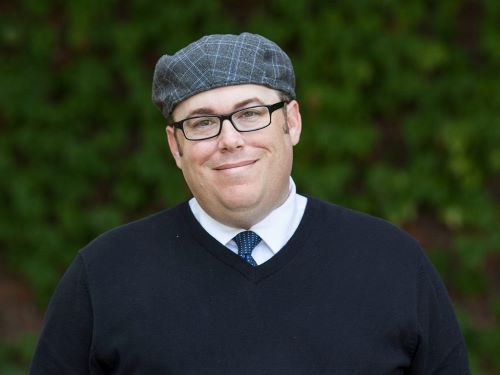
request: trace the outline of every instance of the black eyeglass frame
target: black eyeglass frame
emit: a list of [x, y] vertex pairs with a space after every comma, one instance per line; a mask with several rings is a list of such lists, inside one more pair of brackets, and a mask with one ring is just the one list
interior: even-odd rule
[[[194, 141], [200, 141], [209, 139], [214, 138], [220, 135], [222, 128], [223, 122], [227, 119], [238, 132], [251, 132], [255, 131], [260, 130], [267, 127], [271, 124], [272, 120], [272, 113], [279, 109], [284, 107], [287, 102], [285, 101], [281, 101], [275, 104], [267, 105], [257, 105], [249, 107], [239, 109], [231, 113], [227, 114], [213, 114], [186, 118], [176, 122], [171, 123], [171, 126], [175, 129], [180, 129], [187, 140]], [[262, 126], [256, 129], [248, 130], [241, 130], [233, 123], [232, 118], [233, 115], [239, 112], [255, 108], [259, 108], [262, 107], [267, 107], [269, 114], [269, 122], [264, 126]], [[218, 131], [215, 135], [205, 138], [200, 138], [194, 139], [188, 138], [184, 129], [183, 125], [185, 121], [200, 118], [205, 118], [208, 117], [213, 117], [219, 119], [219, 127]]]

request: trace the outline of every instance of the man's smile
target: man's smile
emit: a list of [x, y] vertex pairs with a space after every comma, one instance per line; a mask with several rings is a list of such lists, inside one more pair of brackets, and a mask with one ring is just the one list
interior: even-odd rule
[[258, 160], [259, 159], [252, 159], [250, 160], [246, 160], [237, 162], [225, 163], [218, 166], [213, 169], [215, 170], [227, 170], [236, 169], [248, 166], [255, 164]]

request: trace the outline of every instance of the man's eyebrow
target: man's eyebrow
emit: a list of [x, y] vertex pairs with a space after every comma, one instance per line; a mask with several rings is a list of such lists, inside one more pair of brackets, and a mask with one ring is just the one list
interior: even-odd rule
[[[185, 118], [196, 116], [207, 115], [214, 115], [221, 114], [216, 112], [213, 108], [209, 107], [200, 107], [192, 110], [187, 114]], [[262, 105], [264, 104], [257, 96], [252, 98], [246, 99], [242, 101], [235, 103], [232, 110], [234, 111], [243, 108], [252, 104], [257, 105]]]

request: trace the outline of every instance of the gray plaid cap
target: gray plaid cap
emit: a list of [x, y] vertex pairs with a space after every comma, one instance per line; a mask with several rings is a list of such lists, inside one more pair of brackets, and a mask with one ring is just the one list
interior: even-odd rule
[[242, 84], [258, 84], [282, 91], [295, 98], [295, 78], [292, 63], [284, 51], [275, 43], [259, 35], [247, 33], [243, 33], [239, 35], [212, 35], [206, 36], [192, 43], [171, 56], [165, 55], [160, 58], [156, 65], [153, 79], [152, 100], [167, 119], [176, 104], [198, 93], [219, 87]]

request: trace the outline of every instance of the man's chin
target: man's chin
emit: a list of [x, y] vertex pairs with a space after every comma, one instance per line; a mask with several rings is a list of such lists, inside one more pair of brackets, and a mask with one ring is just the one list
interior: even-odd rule
[[232, 197], [223, 201], [223, 206], [228, 210], [238, 212], [253, 211], [258, 205], [258, 200], [253, 197], [249, 197], [235, 196], [237, 197]]

